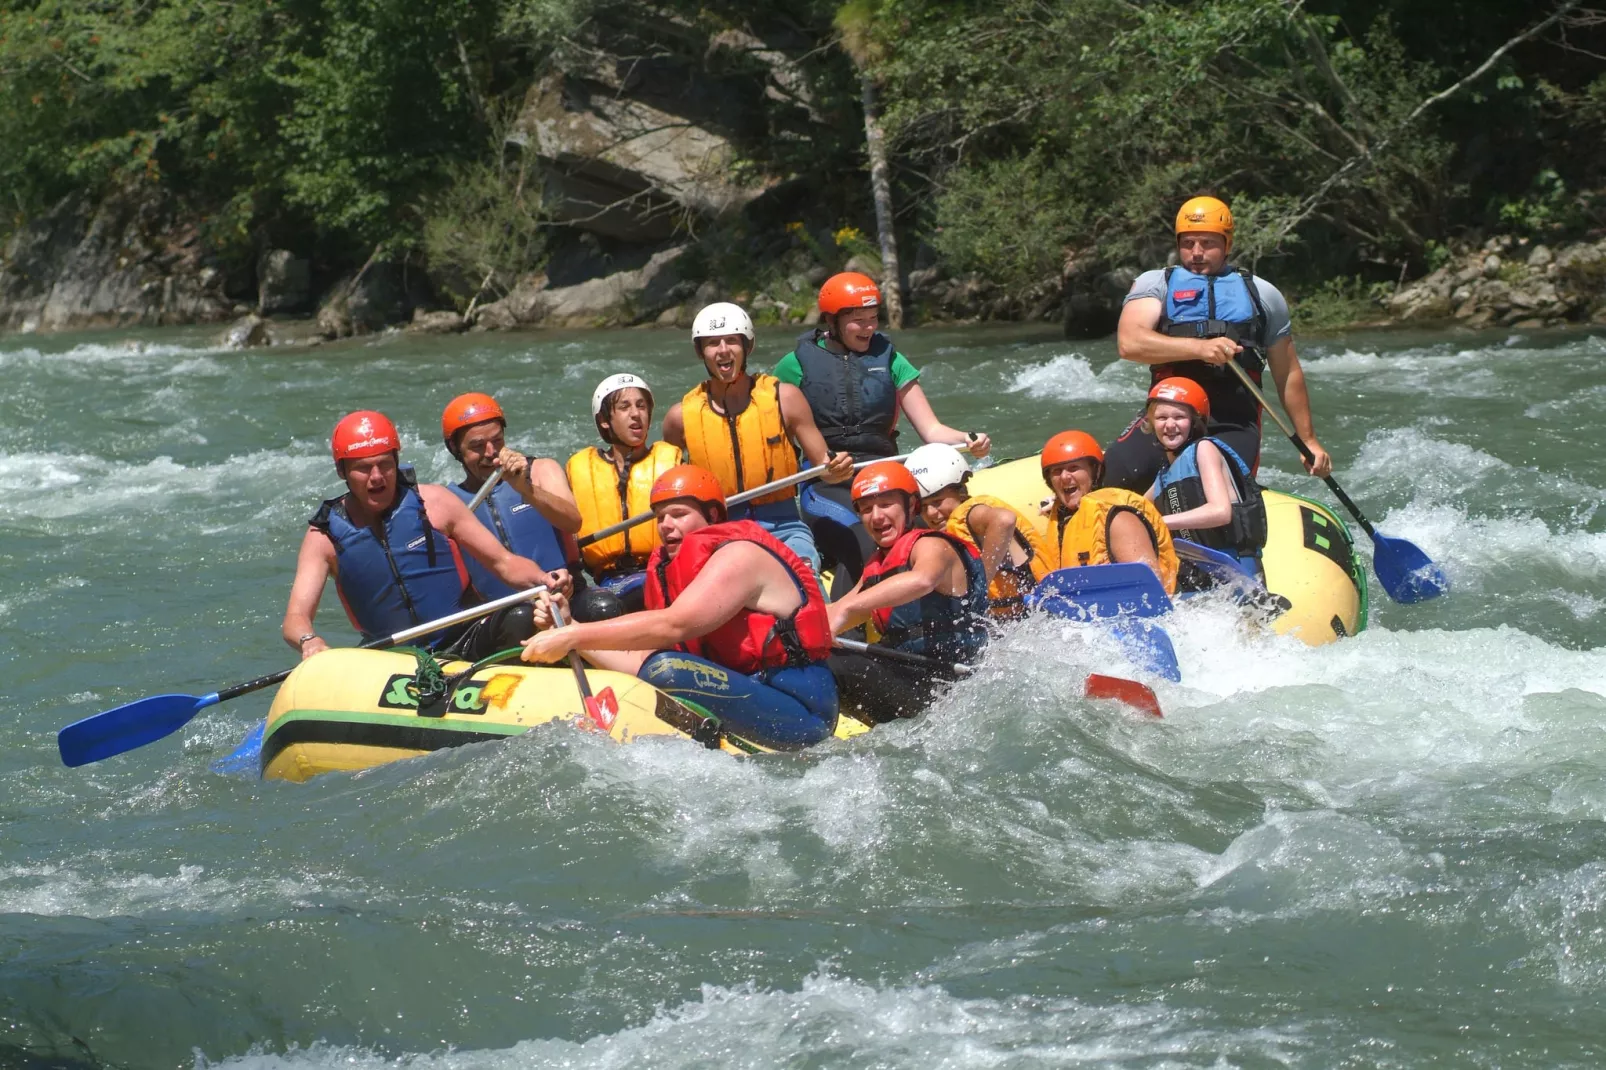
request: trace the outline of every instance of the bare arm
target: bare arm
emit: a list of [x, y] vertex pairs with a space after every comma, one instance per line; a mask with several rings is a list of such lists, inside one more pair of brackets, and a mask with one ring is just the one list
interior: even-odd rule
[[788, 433], [798, 445], [812, 466], [827, 465], [828, 469], [823, 477], [826, 482], [839, 483], [852, 477], [852, 456], [844, 451], [831, 455], [818, 427], [807, 399], [797, 387], [787, 383], [779, 383], [778, 399], [784, 424]]
[[828, 606], [828, 613], [834, 634], [839, 634], [867, 621], [875, 610], [900, 606], [916, 600], [941, 588], [954, 561], [955, 549], [943, 539], [921, 539], [911, 556], [909, 570], [866, 589], [861, 582], [851, 592]]
[[983, 433], [976, 433], [974, 438], [941, 422], [938, 418], [918, 381], [910, 381], [898, 391], [899, 405], [924, 443], [941, 443], [956, 446], [969, 446], [972, 454], [979, 459], [990, 453], [990, 439]]
[[1243, 348], [1230, 339], [1173, 338], [1159, 332], [1158, 328], [1164, 305], [1159, 298], [1145, 297], [1131, 300], [1123, 306], [1117, 329], [1117, 345], [1120, 358], [1137, 363], [1148, 365], [1197, 360], [1216, 365], [1224, 364]]
[[1330, 456], [1317, 440], [1314, 430], [1308, 394], [1302, 367], [1291, 337], [1283, 337], [1272, 344], [1267, 353], [1267, 363], [1271, 371], [1283, 408], [1288, 415], [1298, 435], [1312, 452], [1315, 463], [1306, 462], [1306, 469], [1318, 477], [1325, 477], [1331, 473], [1332, 464]]
[[982, 563], [989, 583], [1005, 561], [1016, 530], [1016, 517], [1012, 511], [981, 505], [972, 507], [965, 519], [973, 535], [977, 536]]
[[665, 414], [662, 426], [662, 434], [665, 441], [684, 450], [686, 446], [684, 428], [682, 404], [677, 401]]
[[1198, 444], [1196, 458], [1206, 497], [1206, 504], [1180, 513], [1164, 516], [1164, 521], [1169, 529], [1207, 529], [1223, 527], [1231, 523], [1233, 491], [1225, 457], [1210, 441], [1203, 441]]
[[313, 621], [325, 584], [335, 567], [334, 546], [322, 532], [309, 527], [298, 552], [296, 571], [281, 629], [281, 633], [286, 643], [301, 652], [303, 659], [328, 647], [323, 638], [315, 637], [304, 644], [299, 643], [299, 638], [314, 631]]
[[478, 560], [506, 583], [518, 590], [545, 584], [554, 588], [568, 589], [569, 579], [566, 570], [560, 569], [548, 574], [529, 559], [512, 553], [467, 510], [465, 504], [444, 488], [432, 483], [418, 486], [431, 524]]
[[542, 631], [527, 641], [523, 660], [533, 662], [554, 662], [576, 649], [603, 651], [651, 651], [669, 649], [715, 630], [745, 608], [759, 608], [767, 572], [750, 551], [766, 553], [756, 547], [733, 544], [717, 550], [693, 581], [668, 608], [634, 613], [607, 621], [571, 624], [565, 627]]
[[545, 458], [529, 459], [515, 450], [504, 448], [496, 460], [507, 482], [550, 523], [562, 533], [571, 534], [580, 531], [581, 517], [563, 468], [554, 460]]

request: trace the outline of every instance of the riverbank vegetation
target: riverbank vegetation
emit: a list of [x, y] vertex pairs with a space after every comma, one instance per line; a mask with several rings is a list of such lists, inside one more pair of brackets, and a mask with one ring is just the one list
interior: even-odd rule
[[[865, 263], [901, 252], [902, 275], [964, 277], [1012, 296], [1019, 311], [1048, 291], [1119, 287], [1119, 271], [1163, 261], [1174, 206], [1198, 191], [1229, 198], [1239, 219], [1239, 259], [1311, 293], [1353, 297], [1433, 271], [1451, 241], [1498, 231], [1554, 242], [1601, 226], [1606, 210], [1594, 192], [1606, 185], [1606, 44], [1601, 15], [1578, 4], [1466, 0], [1451, 7], [1396, 0], [1191, 0], [849, 0], [848, 4], [582, 0], [3, 0], [0, 4], [0, 179], [11, 229], [44, 215], [65, 196], [160, 195], [195, 220], [212, 261], [248, 279], [265, 249], [292, 249], [330, 279], [386, 254], [425, 263], [458, 306], [504, 294], [529, 272], [578, 273], [581, 260], [631, 262], [624, 247], [690, 243], [682, 267], [731, 290], [807, 293], [806, 261], [844, 229], [867, 235]], [[671, 180], [620, 155], [657, 131], [634, 131], [587, 150], [615, 171], [646, 170], [648, 188], [576, 195], [576, 176], [606, 188], [603, 171], [572, 158], [574, 117], [606, 116], [623, 101], [684, 122], [724, 146], [704, 153], [729, 191], [710, 195], [708, 176]], [[877, 150], [885, 157], [881, 189], [870, 182]]]

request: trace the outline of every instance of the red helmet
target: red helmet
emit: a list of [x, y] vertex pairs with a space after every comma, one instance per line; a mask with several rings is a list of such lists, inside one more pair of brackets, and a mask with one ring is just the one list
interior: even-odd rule
[[455, 436], [465, 428], [493, 420], [501, 421], [506, 427], [506, 420], [502, 409], [494, 399], [484, 393], [466, 393], [456, 397], [449, 402], [442, 415], [441, 425], [443, 438], [449, 447], [454, 445]]
[[1208, 396], [1200, 385], [1191, 379], [1181, 377], [1169, 377], [1154, 385], [1148, 393], [1148, 404], [1158, 400], [1190, 406], [1201, 419], [1208, 419], [1210, 410]]
[[1041, 451], [1040, 464], [1046, 482], [1048, 469], [1076, 460], [1090, 459], [1101, 465], [1104, 460], [1104, 452], [1098, 443], [1091, 435], [1079, 430], [1071, 430], [1058, 433], [1050, 438]]
[[842, 272], [828, 278], [819, 290], [818, 305], [824, 315], [833, 316], [847, 309], [879, 306], [881, 302], [880, 291], [875, 281], [865, 275], [855, 272]]
[[400, 445], [399, 435], [392, 421], [380, 412], [369, 410], [360, 410], [343, 417], [335, 426], [331, 438], [332, 455], [337, 464], [345, 460], [366, 458], [399, 451]]
[[891, 491], [902, 491], [917, 499], [921, 496], [915, 476], [901, 462], [886, 460], [871, 464], [860, 470], [851, 484], [851, 501], [856, 505], [861, 499]]
[[680, 499], [689, 499], [700, 504], [724, 506], [724, 493], [716, 477], [706, 469], [690, 464], [680, 464], [666, 471], [653, 483], [650, 493], [649, 504], [653, 507]]

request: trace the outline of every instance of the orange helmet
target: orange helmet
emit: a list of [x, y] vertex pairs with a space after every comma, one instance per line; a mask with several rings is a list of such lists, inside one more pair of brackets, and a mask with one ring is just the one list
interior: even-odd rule
[[1201, 419], [1208, 419], [1210, 410], [1208, 397], [1203, 388], [1193, 380], [1182, 377], [1171, 377], [1162, 380], [1151, 388], [1148, 395], [1148, 404], [1161, 400], [1191, 406]]
[[343, 417], [335, 426], [331, 438], [332, 455], [337, 465], [345, 460], [366, 458], [399, 451], [400, 444], [399, 435], [393, 423], [380, 412], [369, 410], [360, 410]]
[[819, 291], [818, 304], [823, 315], [832, 316], [850, 308], [876, 307], [881, 304], [880, 291], [875, 281], [865, 275], [855, 272], [843, 272], [832, 276], [826, 280]]
[[1229, 249], [1232, 245], [1234, 226], [1232, 214], [1226, 203], [1214, 197], [1200, 196], [1187, 200], [1178, 212], [1175, 221], [1175, 234], [1194, 233], [1215, 233], [1223, 236]]
[[1091, 459], [1102, 466], [1104, 459], [1104, 452], [1096, 440], [1088, 433], [1078, 430], [1070, 430], [1058, 433], [1050, 438], [1043, 448], [1040, 457], [1040, 467], [1047, 482], [1047, 469], [1076, 460]]
[[856, 505], [861, 499], [891, 491], [902, 491], [917, 499], [921, 496], [915, 476], [901, 462], [888, 460], [871, 464], [860, 470], [851, 484], [851, 500]]
[[445, 408], [441, 421], [442, 436], [449, 448], [455, 447], [455, 436], [467, 427], [493, 420], [500, 420], [506, 427], [506, 420], [502, 409], [494, 399], [484, 393], [466, 393], [453, 398]]
[[704, 505], [718, 505], [724, 507], [724, 493], [716, 477], [706, 469], [690, 464], [681, 464], [667, 470], [652, 485], [649, 501], [652, 507], [682, 499], [689, 499]]

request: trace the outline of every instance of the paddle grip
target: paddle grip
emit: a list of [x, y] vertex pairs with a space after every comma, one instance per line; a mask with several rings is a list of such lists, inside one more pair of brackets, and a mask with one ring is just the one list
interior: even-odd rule
[[951, 663], [928, 657], [883, 646], [839, 638], [834, 641], [834, 645], [842, 649], [921, 666], [948, 670], [968, 675], [974, 671], [973, 667], [959, 663]]
[[[215, 702], [225, 702], [249, 693], [254, 692], [281, 682], [291, 674], [294, 668], [284, 670], [229, 687], [216, 693]], [[210, 705], [215, 703], [206, 703]]]

